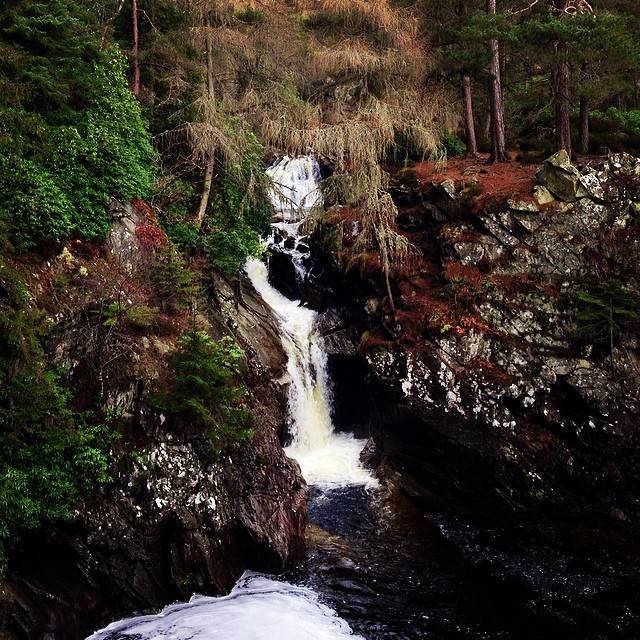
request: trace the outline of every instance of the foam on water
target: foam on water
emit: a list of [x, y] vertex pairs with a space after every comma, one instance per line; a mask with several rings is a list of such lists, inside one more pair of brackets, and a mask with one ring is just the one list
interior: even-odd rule
[[347, 623], [338, 617], [333, 610], [319, 602], [317, 595], [309, 589], [273, 580], [264, 576], [247, 572], [228, 596], [218, 598], [194, 596], [189, 603], [169, 606], [157, 615], [142, 616], [114, 623], [91, 636], [88, 640], [113, 640], [132, 637], [141, 640], [158, 640], [162, 638], [174, 640], [340, 640], [344, 638], [355, 640], [362, 637], [354, 635]]
[[293, 438], [291, 446], [287, 448], [287, 454], [299, 462], [303, 475], [308, 483], [326, 489], [351, 485], [376, 486], [377, 482], [367, 470], [362, 467], [359, 457], [365, 443], [352, 435], [335, 433], [331, 417], [331, 393], [327, 372], [327, 358], [315, 330], [317, 313], [301, 305], [299, 301], [291, 300], [270, 285], [266, 265], [258, 260], [250, 260], [246, 266], [247, 273], [256, 290], [273, 311], [280, 324], [282, 343], [288, 358], [287, 368], [290, 380], [289, 399], [289, 420]]
[[272, 179], [274, 187], [270, 195], [274, 209], [285, 222], [294, 222], [299, 220], [314, 206], [322, 202], [322, 196], [320, 188], [321, 175], [318, 163], [312, 155], [292, 158], [286, 155], [267, 169], [268, 176]]

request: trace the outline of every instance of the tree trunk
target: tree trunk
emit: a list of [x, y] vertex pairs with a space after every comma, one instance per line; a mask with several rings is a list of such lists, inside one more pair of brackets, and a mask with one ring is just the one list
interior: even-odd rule
[[[488, 92], [491, 116], [491, 128], [490, 132], [491, 151], [490, 162], [502, 162], [506, 160], [506, 154], [504, 120], [504, 109], [501, 77], [500, 54], [499, 45], [497, 39], [490, 39], [487, 43], [490, 55], [489, 83]], [[496, 14], [496, 0], [487, 0], [487, 12], [491, 14]]]
[[208, 95], [211, 100], [215, 98], [214, 83], [213, 56], [213, 41], [211, 31], [211, 26], [209, 18], [205, 18], [206, 38], [206, 53], [207, 75], [207, 83]]
[[213, 149], [209, 155], [205, 172], [205, 176], [204, 180], [203, 189], [198, 210], [196, 217], [196, 225], [199, 229], [201, 227], [205, 216], [208, 205], [210, 193], [212, 185], [215, 165], [215, 154]]
[[[212, 148], [209, 152], [200, 202], [196, 218], [196, 224], [199, 229], [202, 225], [207, 210], [212, 184], [215, 165], [215, 148]], [[205, 13], [204, 20], [206, 52], [207, 88], [208, 99], [212, 101], [215, 99], [213, 63], [213, 43], [211, 33], [211, 25], [208, 13]]]
[[580, 152], [583, 154], [587, 154], [589, 150], [589, 114], [590, 110], [588, 97], [583, 94], [580, 98]]
[[133, 92], [136, 97], [138, 97], [140, 93], [140, 70], [139, 47], [138, 11], [138, 7], [137, 0], [132, 0], [132, 15], [133, 37], [133, 65], [134, 69], [133, 88]]
[[[555, 128], [556, 150], [565, 150], [570, 157], [572, 153], [570, 111], [570, 92], [571, 76], [570, 67], [566, 57], [566, 48], [560, 43], [555, 41], [554, 46], [555, 59], [552, 70], [553, 97], [555, 105]], [[556, 15], [563, 16], [568, 8], [569, 0], [554, 0], [554, 4]]]
[[489, 102], [487, 102], [486, 109], [483, 131], [483, 139], [487, 146], [487, 147], [491, 147], [491, 108]]
[[466, 131], [467, 157], [476, 157], [478, 152], [474, 119], [471, 80], [468, 75], [464, 75], [462, 79], [462, 87], [464, 110], [465, 127]]

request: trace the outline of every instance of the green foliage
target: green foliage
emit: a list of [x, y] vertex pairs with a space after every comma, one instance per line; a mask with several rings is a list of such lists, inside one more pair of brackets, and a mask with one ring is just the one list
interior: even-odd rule
[[188, 268], [185, 264], [183, 258], [171, 248], [162, 252], [155, 261], [152, 272], [152, 278], [155, 288], [158, 292], [162, 309], [173, 310], [190, 306], [202, 295], [202, 289], [199, 279], [199, 274]]
[[0, 10], [0, 48], [5, 56], [0, 71], [0, 131], [0, 191], [4, 194], [0, 206], [0, 216], [7, 222], [15, 249], [24, 252], [46, 242], [59, 242], [72, 235], [92, 240], [105, 237], [109, 226], [108, 205], [111, 198], [149, 197], [152, 191], [154, 155], [138, 103], [127, 88], [126, 61], [116, 48], [101, 51], [99, 43], [100, 34], [91, 2], [81, 3], [70, 0], [55, 0], [47, 4], [26, 0], [13, 8]]
[[623, 127], [632, 131], [637, 134], [640, 134], [640, 110], [626, 110], [624, 111], [612, 106], [605, 111], [595, 111], [591, 113], [591, 116], [599, 119], [612, 121]]
[[72, 518], [74, 511], [95, 488], [109, 480], [107, 450], [114, 436], [105, 426], [88, 424], [88, 416], [75, 413], [71, 407], [71, 394], [62, 382], [62, 371], [47, 366], [41, 342], [47, 331], [47, 324], [40, 315], [29, 306], [29, 293], [17, 274], [5, 261], [0, 261], [0, 511], [0, 574], [8, 554], [25, 534], [36, 532], [59, 521]]
[[447, 153], [447, 157], [462, 156], [466, 151], [466, 145], [454, 132], [447, 132], [442, 141], [442, 144]]
[[159, 402], [165, 408], [205, 427], [213, 451], [220, 451], [229, 446], [236, 446], [248, 440], [252, 434], [252, 415], [244, 406], [247, 390], [237, 382], [244, 353], [229, 336], [215, 342], [205, 331], [192, 330], [181, 337], [178, 348], [171, 361], [174, 378], [172, 388]]
[[109, 305], [103, 310], [101, 320], [104, 326], [111, 327], [122, 325], [127, 325], [134, 329], [147, 329], [153, 326], [158, 317], [159, 309], [142, 304], [125, 304], [117, 302]]
[[252, 150], [247, 154], [240, 166], [226, 172], [218, 181], [210, 203], [210, 210], [206, 222], [206, 232], [203, 241], [203, 250], [212, 265], [230, 276], [236, 276], [249, 256], [258, 257], [262, 252], [262, 239], [269, 234], [272, 211], [271, 205], [266, 195], [266, 183], [260, 184], [251, 198], [247, 196], [247, 184], [264, 175], [262, 148], [252, 134], [247, 134], [250, 138]]
[[182, 221], [184, 222], [166, 223], [164, 226], [167, 235], [172, 242], [183, 254], [194, 255], [202, 248], [202, 240], [200, 231], [194, 223], [190, 221]]

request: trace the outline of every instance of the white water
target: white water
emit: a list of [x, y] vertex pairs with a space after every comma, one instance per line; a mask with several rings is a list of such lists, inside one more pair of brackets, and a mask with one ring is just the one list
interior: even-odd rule
[[[325, 489], [351, 485], [376, 486], [376, 481], [361, 464], [359, 459], [364, 443], [349, 434], [335, 432], [331, 417], [331, 391], [327, 373], [327, 358], [315, 329], [317, 313], [301, 305], [300, 301], [289, 299], [270, 285], [266, 264], [257, 260], [249, 260], [246, 266], [247, 273], [257, 291], [273, 311], [280, 324], [282, 343], [288, 358], [288, 372], [291, 382], [289, 394], [289, 420], [293, 440], [286, 453], [299, 462], [303, 475], [309, 484]], [[311, 207], [321, 201], [320, 188], [320, 169], [312, 155], [293, 159], [286, 157], [269, 168], [268, 173], [290, 195], [284, 204], [276, 195], [272, 197], [274, 209], [285, 221], [295, 219], [296, 223], [275, 223], [278, 228], [283, 229], [298, 242], [300, 224]], [[298, 269], [302, 269], [298, 249], [288, 250]], [[296, 208], [291, 210], [291, 203], [296, 203]]]
[[303, 475], [309, 484], [328, 489], [341, 486], [358, 485], [374, 486], [377, 482], [360, 463], [359, 459], [364, 443], [351, 435], [335, 433], [331, 417], [331, 394], [326, 371], [327, 358], [319, 343], [318, 337], [314, 330], [317, 314], [296, 301], [290, 300], [269, 284], [266, 264], [257, 260], [250, 260], [246, 266], [247, 273], [256, 290], [272, 309], [280, 324], [282, 344], [288, 357], [288, 372], [291, 382], [289, 392], [289, 417], [293, 439], [291, 446], [287, 448], [287, 454], [299, 462]]
[[317, 595], [309, 589], [275, 581], [261, 575], [246, 573], [228, 596], [218, 598], [194, 596], [189, 603], [170, 606], [157, 615], [142, 616], [114, 623], [93, 635], [87, 640], [106, 640], [110, 638], [132, 638], [149, 640], [339, 640], [347, 637], [356, 640], [361, 637], [353, 635], [349, 625], [337, 616], [333, 610], [319, 602]]
[[314, 157], [312, 155], [293, 158], [285, 156], [267, 169], [267, 175], [272, 179], [274, 186], [270, 196], [275, 212], [282, 218], [283, 222], [294, 223], [300, 220], [314, 206], [322, 202], [322, 196], [320, 188], [320, 168]]

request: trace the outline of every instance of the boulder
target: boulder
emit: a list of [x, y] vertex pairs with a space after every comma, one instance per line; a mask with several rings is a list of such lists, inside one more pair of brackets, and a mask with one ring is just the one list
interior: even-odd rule
[[539, 184], [545, 187], [557, 198], [566, 202], [573, 202], [579, 198], [585, 197], [588, 195], [581, 181], [581, 175], [577, 168], [572, 165], [569, 157], [566, 151], [561, 150], [546, 160], [536, 175]]
[[290, 299], [300, 299], [302, 294], [298, 275], [295, 264], [290, 253], [279, 249], [278, 247], [272, 246], [269, 258], [269, 283]]
[[539, 209], [536, 203], [526, 200], [521, 200], [509, 199], [507, 202], [510, 210], [515, 212], [522, 213], [538, 213]]

